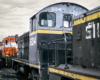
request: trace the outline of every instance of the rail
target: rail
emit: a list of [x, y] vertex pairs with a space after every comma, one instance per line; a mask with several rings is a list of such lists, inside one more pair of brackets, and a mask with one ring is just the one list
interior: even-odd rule
[[64, 44], [65, 46], [64, 45], [65, 55], [65, 69], [69, 69], [67, 61], [68, 56], [67, 58], [67, 52], [68, 50], [72, 50], [72, 46], [71, 49], [67, 49], [67, 44], [72, 44], [72, 42], [70, 41], [65, 42], [64, 38], [60, 38], [62, 39], [57, 39], [49, 41], [50, 42], [42, 41], [39, 43], [40, 47], [39, 48], [40, 50], [43, 49], [41, 50], [46, 49], [48, 50], [48, 62], [49, 60], [49, 55], [50, 45], [53, 44], [54, 44], [54, 48], [55, 54], [54, 52], [55, 56], [53, 56], [53, 62], [55, 67], [58, 67], [59, 64], [58, 59], [58, 45], [60, 44]]

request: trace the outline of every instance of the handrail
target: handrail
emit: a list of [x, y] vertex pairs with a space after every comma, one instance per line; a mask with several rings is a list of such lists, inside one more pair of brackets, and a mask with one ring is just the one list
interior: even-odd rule
[[[65, 44], [65, 49], [64, 47], [65, 53], [65, 69], [69, 69], [67, 62], [67, 51], [66, 53], [67, 49], [66, 50], [67, 46], [66, 48], [67, 44], [72, 44], [72, 42], [71, 41], [65, 42], [64, 38], [60, 38], [62, 39], [57, 39], [49, 41], [48, 44], [46, 41], [42, 41], [39, 43], [40, 47], [39, 45], [40, 49], [42, 49], [41, 46], [42, 48], [42, 43], [43, 43], [48, 47], [46, 48], [48, 51], [48, 62], [49, 60], [49, 53], [50, 45], [53, 44], [54, 44], [55, 48], [54, 47], [55, 55], [53, 58], [53, 62], [56, 68], [59, 64], [58, 61], [58, 47], [59, 49], [58, 44]], [[71, 46], [71, 48], [72, 48], [72, 47]]]

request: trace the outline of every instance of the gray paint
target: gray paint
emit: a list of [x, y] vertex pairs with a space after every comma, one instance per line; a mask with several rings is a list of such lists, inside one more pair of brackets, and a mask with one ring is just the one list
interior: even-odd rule
[[[70, 4], [66, 2], [67, 3], [59, 3], [51, 5], [43, 9], [36, 14], [34, 15], [30, 18], [30, 22], [31, 22], [33, 17], [36, 17], [37, 21], [36, 22], [36, 30], [57, 30], [62, 31], [62, 28], [59, 27], [63, 26], [63, 14], [69, 14], [73, 15], [73, 17], [85, 12], [88, 11], [87, 9], [79, 5], [72, 3], [70, 3]], [[43, 56], [47, 56], [48, 55], [44, 52], [43, 51], [45, 50], [41, 50], [39, 54], [39, 48], [38, 50], [37, 45], [39, 45], [38, 41], [39, 42], [43, 41], [44, 39], [42, 40], [43, 36], [44, 37], [43, 35], [40, 37], [38, 37], [38, 34], [33, 34], [35, 35], [30, 36], [29, 50], [29, 61], [32, 61], [34, 63], [39, 64], [40, 61], [40, 75], [42, 76], [41, 79], [42, 80], [47, 80], [48, 78], [48, 73], [47, 75], [48, 69], [48, 63], [44, 61], [47, 59], [48, 58]], [[39, 21], [39, 15], [43, 12], [48, 12], [47, 11], [49, 12], [54, 12], [56, 15], [56, 26], [54, 27], [40, 27], [39, 23], [38, 25]], [[36, 44], [34, 45], [30, 45], [30, 44], [35, 41], [31, 41], [32, 38], [36, 37]], [[66, 31], [72, 31], [72, 28], [66, 28]], [[30, 23], [30, 31], [31, 29], [32, 23]], [[56, 9], [58, 10], [54, 9], [54, 11], [51, 9], [53, 8], [58, 8]], [[51, 35], [46, 38], [53, 36], [55, 36], [53, 35]], [[45, 41], [47, 41], [46, 39]], [[45, 60], [43, 60], [44, 58]], [[56, 36], [56, 33], [55, 35]]]
[[29, 62], [30, 61], [34, 62], [32, 63], [37, 63], [37, 56], [36, 58], [37, 54], [37, 44], [36, 45], [34, 42], [33, 45], [30, 45], [30, 44], [33, 44], [31, 43], [30, 42], [30, 41], [33, 37], [33, 39], [36, 38], [35, 42], [36, 40], [36, 43], [37, 43], [37, 34], [36, 34], [32, 36], [30, 36], [29, 42], [30, 47], [29, 45]]
[[[73, 16], [73, 17], [85, 12], [89, 10], [84, 7], [74, 3], [69, 3], [65, 2], [67, 3], [59, 3], [51, 5], [43, 9], [36, 14], [31, 17], [30, 20], [30, 29], [31, 31], [32, 22], [32, 18], [35, 16], [37, 20], [36, 23], [36, 30], [60, 30], [61, 32], [62, 28], [59, 27], [63, 26], [63, 14], [72, 14]], [[39, 22], [39, 17], [42, 12], [48, 12], [46, 11], [50, 12], [54, 12], [56, 15], [56, 26], [54, 27], [40, 27]], [[31, 36], [29, 37], [31, 38], [36, 36], [36, 45], [33, 46], [29, 46], [29, 60], [30, 60], [37, 63], [39, 60], [38, 58], [37, 60], [39, 53], [38, 51], [37, 53], [37, 48], [38, 42], [37, 44], [38, 36], [36, 35]], [[68, 31], [72, 31], [72, 28], [67, 28], [64, 30]], [[55, 9], [51, 9], [54, 8], [55, 8], [56, 6], [57, 10]], [[28, 44], [30, 45], [30, 43]], [[62, 10], [59, 10], [60, 9]]]
[[98, 7], [97, 7], [84, 13], [85, 14], [81, 14], [77, 16], [75, 16], [73, 20], [76, 20], [84, 17], [90, 15], [99, 11], [100, 11], [100, 6]]
[[[75, 15], [76, 16], [85, 12], [88, 11], [87, 9], [79, 5], [77, 5], [72, 3], [71, 2], [69, 6], [67, 6], [67, 2], [65, 3], [60, 3], [51, 5], [43, 9], [35, 15], [37, 19], [37, 22], [40, 22], [39, 21], [39, 15], [43, 12], [48, 12], [46, 11], [50, 12], [54, 12], [56, 15], [56, 26], [54, 27], [39, 27], [41, 26], [37, 23], [37, 28], [37, 29], [50, 30], [61, 30], [63, 29], [59, 27], [63, 26], [63, 22], [62, 24], [63, 20], [63, 14], [72, 14], [74, 19]], [[57, 9], [61, 9], [61, 11], [57, 10], [58, 11], [54, 11], [51, 9], [56, 7]], [[66, 28], [67, 30], [72, 31], [72, 28]], [[31, 18], [32, 20], [32, 17]]]

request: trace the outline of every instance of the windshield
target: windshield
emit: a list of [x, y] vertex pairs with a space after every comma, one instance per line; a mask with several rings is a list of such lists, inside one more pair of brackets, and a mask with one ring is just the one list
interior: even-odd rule
[[10, 41], [15, 41], [15, 39], [10, 39]]
[[15, 42], [11, 42], [13, 43], [10, 43], [11, 47], [16, 47], [17, 49], [17, 44]]
[[40, 14], [40, 18], [39, 21], [40, 26], [45, 27], [54, 27], [55, 25], [56, 18], [55, 20], [56, 16], [56, 14], [52, 12], [44, 12]]

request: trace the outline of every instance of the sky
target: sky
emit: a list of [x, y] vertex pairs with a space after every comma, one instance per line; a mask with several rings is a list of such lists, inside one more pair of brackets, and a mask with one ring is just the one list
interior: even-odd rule
[[8, 36], [9, 36], [13, 35], [18, 34], [19, 36], [28, 31], [29, 31], [29, 21], [30, 17], [36, 13], [40, 10], [49, 5], [60, 2], [71, 2], [79, 4], [89, 9], [92, 9], [98, 6], [100, 6], [100, 0], [0, 0], [0, 41], [2, 41], [2, 39]]

